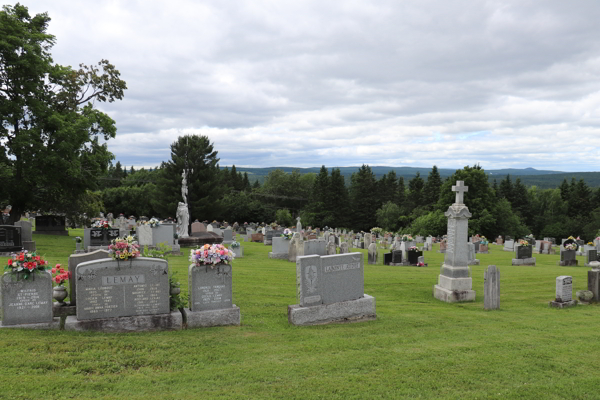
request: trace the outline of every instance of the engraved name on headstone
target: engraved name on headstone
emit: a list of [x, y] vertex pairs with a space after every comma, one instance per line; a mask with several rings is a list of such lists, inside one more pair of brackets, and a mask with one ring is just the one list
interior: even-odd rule
[[197, 266], [193, 264], [188, 267], [188, 280], [189, 306], [191, 311], [201, 311], [225, 309], [232, 307], [232, 266], [227, 264], [218, 264], [213, 268], [203, 265]]
[[52, 276], [50, 272], [46, 271], [41, 271], [33, 276], [26, 280], [21, 278], [17, 280], [11, 272], [6, 272], [2, 277], [1, 287], [2, 313], [2, 326], [37, 323], [48, 323], [52, 322], [53, 315], [52, 308]]

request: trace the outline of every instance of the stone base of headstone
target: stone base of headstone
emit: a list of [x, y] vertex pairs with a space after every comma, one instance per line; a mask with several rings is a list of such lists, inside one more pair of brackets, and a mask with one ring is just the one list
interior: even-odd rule
[[364, 294], [364, 297], [354, 300], [339, 302], [331, 304], [302, 307], [299, 305], [292, 305], [288, 306], [288, 322], [293, 325], [320, 325], [332, 323], [344, 323], [370, 321], [376, 319], [376, 305], [374, 297]]
[[577, 301], [575, 300], [570, 300], [572, 301], [563, 302], [553, 301], [549, 302], [549, 306], [553, 308], [565, 308], [572, 307], [577, 305]]
[[458, 302], [475, 301], [476, 293], [474, 290], [452, 290], [446, 289], [438, 285], [434, 285], [433, 295], [436, 299], [450, 303]]
[[29, 252], [35, 252], [36, 250], [36, 242], [34, 241], [23, 241], [22, 243], [23, 249]]
[[288, 253], [277, 253], [269, 252], [268, 255], [269, 258], [274, 259], [280, 259], [287, 260], [289, 256], [288, 257]]
[[7, 325], [3, 325], [1, 320], [0, 323], [0, 328], [11, 328], [26, 329], [49, 330], [60, 330], [60, 318], [52, 318], [52, 322], [42, 323], [23, 324]]
[[104, 250], [108, 251], [108, 246], [88, 246], [87, 251], [88, 252], [93, 252], [99, 250]]
[[[264, 239], [264, 245], [272, 246], [272, 240], [270, 240]], [[225, 241], [224, 243], [226, 243]]]
[[75, 254], [84, 254], [85, 252], [85, 250], [81, 249], [80, 250], [76, 250], [72, 253]]
[[559, 266], [578, 266], [578, 260], [570, 260], [566, 261], [560, 261], [556, 264]]
[[62, 306], [57, 303], [53, 303], [53, 317], [61, 317], [72, 316], [76, 315], [76, 306], [72, 306], [66, 305]]
[[173, 248], [172, 249], [170, 253], [172, 255], [177, 256], [182, 255], [181, 250], [181, 248], [179, 244], [175, 244], [177, 245], [170, 245], [169, 247]]
[[468, 262], [468, 265], [480, 265], [480, 260], [478, 259], [473, 259]]
[[512, 259], [512, 264], [513, 266], [517, 265], [534, 266], [536, 265], [536, 258], [534, 257], [529, 257], [531, 258], [519, 259]]
[[197, 328], [218, 326], [237, 325], [241, 325], [241, 316], [240, 309], [234, 304], [231, 308], [214, 310], [200, 311], [192, 311], [188, 309], [183, 309], [186, 317], [186, 325], [188, 329]]
[[171, 330], [181, 330], [183, 327], [183, 317], [180, 311], [176, 310], [166, 314], [143, 315], [112, 318], [83, 320], [79, 321], [76, 316], [67, 316], [64, 326], [64, 330], [71, 331], [91, 331], [114, 332], [131, 332], [148, 331]]

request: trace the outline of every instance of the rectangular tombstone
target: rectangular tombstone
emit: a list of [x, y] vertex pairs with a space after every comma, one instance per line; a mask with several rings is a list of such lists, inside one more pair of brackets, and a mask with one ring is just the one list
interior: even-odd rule
[[516, 259], [523, 259], [530, 258], [533, 256], [532, 251], [532, 246], [527, 246], [515, 245], [515, 253]]
[[590, 264], [591, 262], [595, 262], [599, 261], [598, 258], [598, 253], [596, 249], [595, 248], [593, 249], [588, 249], [586, 253], [586, 264]]
[[223, 240], [225, 243], [229, 243], [233, 241], [233, 230], [230, 228], [232, 227], [227, 227], [223, 232]]
[[48, 233], [49, 232], [66, 232], [66, 221], [64, 216], [50, 215], [43, 215], [41, 216], [36, 216], [35, 220], [36, 222], [36, 232]]
[[510, 240], [508, 238], [504, 243], [504, 250], [507, 251], [514, 251], [514, 240]]
[[31, 222], [22, 220], [21, 221], [17, 221], [14, 225], [20, 227], [21, 229], [21, 240], [22, 242], [29, 241], [33, 241], [32, 230], [32, 226]]
[[0, 225], [0, 252], [6, 252], [19, 251], [22, 249], [21, 228], [22, 227], [10, 225]]
[[[101, 259], [110, 259], [110, 255], [108, 251], [104, 250], [98, 250], [88, 253], [76, 254], [69, 256], [68, 265], [68, 270], [71, 274], [72, 278], [76, 276], [76, 267], [80, 264], [84, 262], [93, 261]], [[69, 280], [70, 291], [69, 289], [70, 297], [70, 305], [72, 306], [76, 305], [76, 290], [77, 280], [73, 278]]]
[[600, 301], [600, 269], [593, 269], [588, 271], [588, 290], [593, 293], [593, 298], [592, 300], [596, 302]]
[[138, 257], [133, 259], [121, 261], [106, 259], [81, 263], [76, 268], [75, 278], [77, 282], [76, 290], [77, 306], [77, 320], [87, 320], [130, 316], [164, 314], [170, 313], [170, 288], [168, 276], [168, 264], [166, 260], [151, 258]]
[[394, 264], [399, 264], [403, 262], [403, 251], [401, 250], [395, 250], [393, 251], [392, 252], [392, 261], [390, 261]]
[[364, 261], [362, 253], [349, 253], [340, 255], [321, 256], [315, 255], [298, 257], [296, 267], [299, 305], [303, 307], [340, 302], [359, 299], [364, 296]]
[[288, 254], [289, 248], [291, 241], [290, 239], [286, 239], [283, 237], [273, 237], [272, 244], [272, 253], [279, 254]]
[[191, 264], [188, 269], [188, 281], [189, 307], [191, 311], [204, 311], [231, 308], [233, 304], [232, 301], [232, 266], [227, 264], [218, 264], [213, 268], [204, 265], [198, 266]]
[[304, 250], [304, 256], [313, 255], [318, 255], [323, 256], [327, 254], [327, 246], [326, 248], [327, 243], [322, 240], [308, 240], [303, 242]]
[[2, 277], [1, 288], [1, 294], [2, 326], [18, 325], [23, 324], [48, 323], [53, 322], [52, 297], [52, 274], [48, 271], [40, 271], [26, 280], [22, 278], [15, 280], [16, 276], [9, 272], [4, 273]]
[[572, 299], [572, 276], [560, 276], [556, 278], [556, 302], [570, 302]]
[[152, 228], [152, 246], [157, 246], [161, 243], [165, 243], [166, 245], [170, 246], [174, 245], [173, 230], [172, 226], [168, 225], [159, 225], [159, 226]]
[[495, 265], [490, 265], [484, 273], [484, 310], [500, 309], [500, 272]]
[[444, 260], [444, 264], [451, 266], [467, 266], [469, 259], [469, 251], [468, 246], [460, 245], [458, 244], [467, 243], [468, 239], [468, 220], [466, 219], [448, 218], [447, 231], [447, 245]]
[[261, 233], [255, 233], [251, 235], [251, 241], [253, 242], [257, 242], [262, 243], [264, 240], [264, 235]]
[[390, 265], [392, 262], [393, 253], [384, 253], [384, 265]]
[[408, 251], [407, 253], [408, 257], [408, 261], [410, 265], [417, 265], [419, 257], [422, 256], [423, 252], [421, 251]]
[[562, 250], [560, 253], [561, 261], [566, 262], [571, 261], [575, 261], [576, 259], [576, 251], [574, 250]]
[[152, 228], [148, 225], [140, 225], [137, 229], [137, 236], [138, 242], [140, 246], [152, 246], [153, 242], [153, 228]]

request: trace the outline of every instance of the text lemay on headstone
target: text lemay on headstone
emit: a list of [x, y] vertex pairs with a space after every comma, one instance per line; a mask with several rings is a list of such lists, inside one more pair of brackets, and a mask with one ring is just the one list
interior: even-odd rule
[[130, 261], [118, 261], [109, 259], [86, 262], [78, 265], [76, 269], [77, 290], [77, 320], [82, 320], [169, 313], [169, 294], [168, 265], [165, 260], [146, 258], [137, 258]]

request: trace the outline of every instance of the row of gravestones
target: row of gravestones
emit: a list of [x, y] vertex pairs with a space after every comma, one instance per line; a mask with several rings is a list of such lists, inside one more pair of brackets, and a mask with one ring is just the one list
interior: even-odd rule
[[0, 253], [9, 253], [17, 251], [25, 250], [32, 252], [36, 250], [35, 240], [33, 242], [32, 227], [31, 222], [23, 220], [17, 222], [13, 225], [0, 225]]
[[[183, 310], [170, 311], [170, 297], [169, 268], [166, 260], [151, 258], [138, 258], [122, 261], [107, 258], [108, 253], [102, 249], [92, 253], [70, 256], [69, 269], [74, 271], [71, 287], [71, 306], [75, 308], [75, 315], [67, 315], [63, 325], [65, 330], [135, 331], [171, 329], [176, 330], [184, 328], [184, 319], [188, 328], [223, 325], [239, 325], [241, 321], [240, 308], [233, 304], [232, 275], [232, 265], [203, 266], [190, 265], [188, 270], [189, 294], [189, 307]], [[297, 267], [298, 304], [290, 306], [288, 312], [289, 323], [299, 325], [319, 324], [343, 320], [366, 320], [375, 318], [375, 299], [364, 293], [364, 269], [362, 253], [349, 253], [326, 257], [315, 255], [298, 258]], [[49, 271], [42, 271], [30, 280], [16, 279], [12, 273], [4, 273], [1, 284], [2, 314], [1, 327], [21, 327], [47, 329], [59, 329], [60, 321], [54, 314], [52, 299], [52, 277]]]

